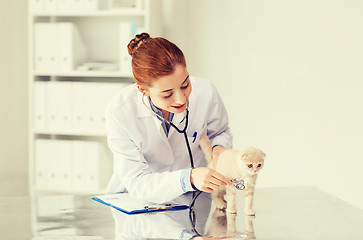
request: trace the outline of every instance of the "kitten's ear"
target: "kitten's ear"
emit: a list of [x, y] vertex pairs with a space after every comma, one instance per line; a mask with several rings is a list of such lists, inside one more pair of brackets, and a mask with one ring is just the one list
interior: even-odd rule
[[264, 152], [260, 150], [261, 154], [264, 160], [265, 157], [266, 159], [266, 154]]
[[242, 160], [244, 160], [248, 158], [248, 154], [247, 153], [243, 153], [241, 157]]

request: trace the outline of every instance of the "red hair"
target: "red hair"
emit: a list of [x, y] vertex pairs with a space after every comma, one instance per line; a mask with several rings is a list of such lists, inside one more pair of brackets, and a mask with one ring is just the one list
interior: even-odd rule
[[176, 65], [181, 65], [186, 67], [186, 61], [183, 52], [173, 43], [164, 38], [158, 37], [152, 39], [148, 33], [143, 33], [135, 36], [128, 45], [128, 51], [132, 58], [132, 69], [134, 78], [136, 83], [142, 86], [151, 86], [153, 81], [161, 77], [172, 74], [175, 70]]

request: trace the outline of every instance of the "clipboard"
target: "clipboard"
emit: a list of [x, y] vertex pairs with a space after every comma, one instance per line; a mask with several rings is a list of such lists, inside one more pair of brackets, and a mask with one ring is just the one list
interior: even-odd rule
[[137, 200], [130, 197], [128, 193], [122, 193], [118, 194], [114, 194], [102, 195], [91, 198], [93, 200], [113, 208], [130, 215], [133, 214], [150, 213], [154, 212], [173, 211], [188, 209], [190, 207], [187, 205], [185, 205], [171, 202], [163, 204], [157, 204], [145, 201]]

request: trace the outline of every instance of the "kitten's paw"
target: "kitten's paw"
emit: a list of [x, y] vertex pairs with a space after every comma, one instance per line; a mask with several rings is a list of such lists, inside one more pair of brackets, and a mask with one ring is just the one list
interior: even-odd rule
[[225, 201], [221, 200], [215, 200], [214, 203], [215, 201], [216, 208], [222, 210], [226, 209], [227, 205]]
[[237, 213], [237, 209], [234, 207], [227, 207], [226, 209], [226, 213], [231, 214], [236, 214]]
[[246, 221], [252, 221], [257, 217], [254, 215], [246, 215], [245, 217]]
[[248, 216], [255, 216], [256, 214], [256, 212], [252, 209], [246, 209], [245, 212]]
[[216, 205], [216, 208], [219, 210], [224, 211], [226, 208], [226, 206], [222, 206]]

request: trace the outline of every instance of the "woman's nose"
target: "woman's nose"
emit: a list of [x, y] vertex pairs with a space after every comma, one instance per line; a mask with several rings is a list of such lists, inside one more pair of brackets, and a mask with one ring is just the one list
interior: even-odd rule
[[176, 91], [175, 94], [175, 102], [179, 104], [184, 104], [186, 100], [186, 97], [182, 91]]

